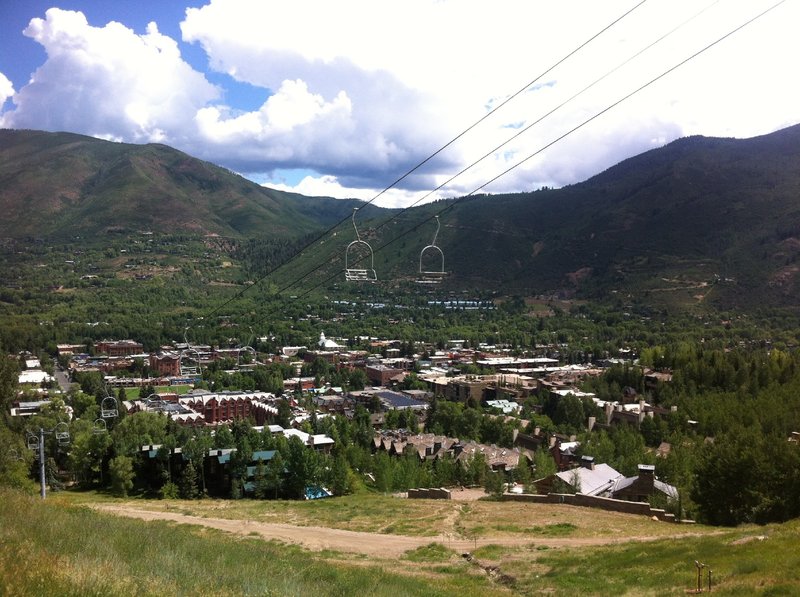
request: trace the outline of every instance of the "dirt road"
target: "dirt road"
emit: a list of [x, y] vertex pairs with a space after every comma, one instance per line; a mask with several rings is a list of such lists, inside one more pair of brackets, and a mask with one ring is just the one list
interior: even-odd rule
[[156, 520], [171, 521], [177, 523], [197, 525], [246, 536], [256, 535], [268, 540], [275, 540], [298, 545], [311, 550], [331, 550], [350, 553], [364, 554], [379, 558], [397, 558], [407, 551], [436, 542], [460, 552], [467, 552], [484, 545], [522, 546], [534, 544], [538, 546], [556, 547], [605, 545], [659, 539], [666, 537], [632, 537], [546, 538], [488, 537], [471, 540], [451, 535], [420, 537], [350, 531], [333, 528], [257, 522], [250, 520], [236, 520], [201, 517], [166, 511], [150, 511], [123, 504], [95, 504], [93, 508], [113, 514], [151, 521]]

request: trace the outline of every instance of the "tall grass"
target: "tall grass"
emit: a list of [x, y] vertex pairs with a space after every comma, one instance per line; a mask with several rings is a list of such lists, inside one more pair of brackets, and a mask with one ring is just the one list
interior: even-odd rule
[[[696, 585], [695, 559], [713, 569], [714, 595], [800, 595], [800, 520], [778, 525], [720, 530], [686, 527], [681, 532], [696, 530], [699, 535], [648, 541], [635, 541], [603, 547], [579, 547], [580, 539], [596, 536], [580, 523], [561, 520], [568, 512], [555, 511], [548, 520], [539, 514], [539, 527], [518, 510], [518, 525], [528, 527], [527, 537], [540, 535], [542, 544], [512, 547], [494, 545], [478, 548], [468, 561], [439, 543], [431, 543], [394, 560], [369, 558], [332, 552], [314, 552], [252, 537], [239, 537], [195, 526], [117, 518], [77, 504], [75, 496], [54, 496], [45, 502], [10, 489], [0, 489], [0, 595], [106, 595], [304, 595], [434, 596], [551, 595], [682, 595]], [[402, 507], [394, 515], [386, 513], [387, 501], [378, 495], [370, 512], [367, 496], [355, 501], [389, 526], [408, 514]], [[501, 502], [495, 515], [484, 503], [473, 503], [466, 516], [477, 510], [487, 529], [504, 526], [508, 520]], [[631, 528], [616, 530], [617, 537], [643, 536], [638, 517], [625, 517]], [[331, 511], [336, 500], [330, 500], [324, 509], [315, 505], [314, 512], [336, 526], [340, 518]], [[654, 532], [677, 531], [676, 526], [642, 519]], [[576, 546], [547, 547], [551, 538], [576, 540]], [[597, 515], [598, 524], [615, 529], [620, 520]], [[579, 510], [583, 517], [593, 517], [596, 513]]]
[[291, 546], [250, 538], [240, 538], [197, 527], [160, 522], [146, 522], [110, 516], [55, 500], [43, 501], [8, 489], [0, 489], [0, 595], [112, 596], [117, 595], [273, 595], [277, 596], [338, 595], [410, 595], [487, 595], [498, 594], [487, 579], [473, 574], [455, 558], [453, 564], [467, 574], [435, 574], [428, 572], [419, 577], [387, 571], [381, 564], [354, 560], [324, 561], [323, 556]]
[[[514, 556], [515, 561], [505, 560], [504, 571], [515, 577], [518, 586], [533, 594], [544, 593], [555, 596], [588, 595], [681, 595], [697, 586], [696, 560], [706, 565], [702, 572], [702, 586], [707, 591], [708, 570], [712, 570], [712, 595], [800, 595], [800, 551], [796, 547], [800, 538], [800, 520], [780, 525], [742, 529], [708, 536], [643, 542], [634, 541], [623, 545], [598, 548], [540, 550], [534, 558], [531, 553]], [[493, 554], [494, 558], [503, 558], [505, 554]]]

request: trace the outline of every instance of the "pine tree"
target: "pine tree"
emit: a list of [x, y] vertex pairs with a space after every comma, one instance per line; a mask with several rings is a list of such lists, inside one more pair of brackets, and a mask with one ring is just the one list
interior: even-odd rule
[[269, 492], [269, 485], [267, 475], [267, 468], [264, 463], [263, 459], [259, 458], [255, 471], [254, 480], [254, 497], [257, 499], [266, 499]]
[[129, 456], [120, 455], [113, 459], [109, 463], [109, 470], [111, 478], [111, 486], [114, 494], [122, 497], [126, 497], [128, 492], [133, 486], [133, 480], [134, 476], [133, 467], [133, 461]]
[[198, 487], [198, 477], [196, 469], [191, 459], [184, 468], [179, 479], [179, 494], [182, 499], [192, 500], [197, 498], [199, 494]]

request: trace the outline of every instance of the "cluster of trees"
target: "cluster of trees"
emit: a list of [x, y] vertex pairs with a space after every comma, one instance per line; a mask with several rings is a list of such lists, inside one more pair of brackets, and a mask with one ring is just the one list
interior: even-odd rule
[[514, 438], [514, 431], [520, 428], [519, 422], [509, 422], [502, 416], [484, 413], [483, 409], [479, 406], [473, 407], [460, 403], [443, 400], [434, 399], [429, 408], [426, 415], [426, 430], [433, 433], [458, 438], [462, 440], [473, 440], [480, 443], [493, 444], [504, 447], [512, 447]]
[[[613, 450], [602, 433], [585, 438], [581, 449], [630, 471], [634, 463], [630, 456], [638, 453], [643, 462], [655, 464], [658, 476], [681, 488], [685, 506], [703, 522], [730, 525], [748, 522], [784, 521], [800, 515], [800, 445], [790, 439], [800, 428], [800, 356], [797, 352], [757, 346], [730, 349], [682, 342], [652, 347], [642, 353], [643, 364], [673, 373], [672, 382], [656, 384], [642, 394], [649, 402], [664, 406], [677, 406], [677, 412], [664, 419], [645, 420], [638, 431], [616, 430], [608, 436], [612, 440], [624, 435], [627, 446]], [[593, 389], [631, 387], [643, 389], [633, 368], [618, 367], [609, 371], [599, 380], [587, 385]], [[651, 450], [664, 440], [672, 446], [667, 458], [653, 459]]]

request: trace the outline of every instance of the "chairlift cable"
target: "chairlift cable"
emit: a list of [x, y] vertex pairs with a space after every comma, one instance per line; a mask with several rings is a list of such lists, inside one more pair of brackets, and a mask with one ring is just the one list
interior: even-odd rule
[[400, 216], [452, 182], [457, 178], [513, 141], [581, 95], [671, 35], [712, 7], [721, 0], [714, 0], [713, 2], [631, 56], [583, 88], [525, 127], [518, 131], [508, 139], [462, 169], [454, 175], [415, 201], [384, 223], [376, 227], [376, 232], [392, 221], [397, 220]]
[[[385, 248], [416, 230], [421, 226], [436, 217], [452, 209], [455, 205], [477, 193], [493, 182], [499, 179], [534, 157], [619, 105], [679, 68], [707, 51], [726, 39], [754, 22], [787, 1], [779, 0], [779, 1], [705, 46], [617, 100], [548, 143], [518, 162], [479, 186], [466, 195], [452, 201], [445, 207], [399, 235], [380, 246], [375, 251], [377, 252]], [[328, 283], [340, 274], [338, 272], [297, 296], [299, 298], [306, 296], [318, 288]], [[306, 275], [296, 281], [300, 281], [310, 274]]]
[[[420, 168], [432, 159], [498, 111], [537, 82], [543, 77], [574, 55], [618, 23], [642, 6], [648, 0], [642, 0], [594, 34], [525, 85], [489, 111], [453, 138], [402, 175], [369, 200], [358, 207], [365, 207], [371, 204], [381, 196]], [[209, 318], [234, 301], [239, 299], [251, 288], [256, 286], [279, 269], [287, 265], [312, 246], [328, 236], [350, 218], [343, 218], [303, 246], [290, 257], [265, 273], [252, 284], [242, 289], [216, 307], [207, 312], [205, 317]], [[312, 273], [328, 262], [324, 262], [308, 274]]]
[[[499, 145], [468, 165], [436, 187], [376, 227], [375, 231], [379, 230], [392, 222], [396, 221], [405, 213], [422, 201], [452, 182], [457, 178], [505, 146], [584, 93], [645, 52], [671, 35], [718, 3], [719, 0], [714, 1], [622, 62], [568, 98]], [[278, 294], [302, 281], [329, 263], [328, 260], [323, 262], [300, 277], [294, 280], [279, 290]], [[412, 231], [420, 227], [416, 226]], [[428, 222], [429, 218], [422, 223]], [[474, 191], [469, 196], [478, 191]]]

